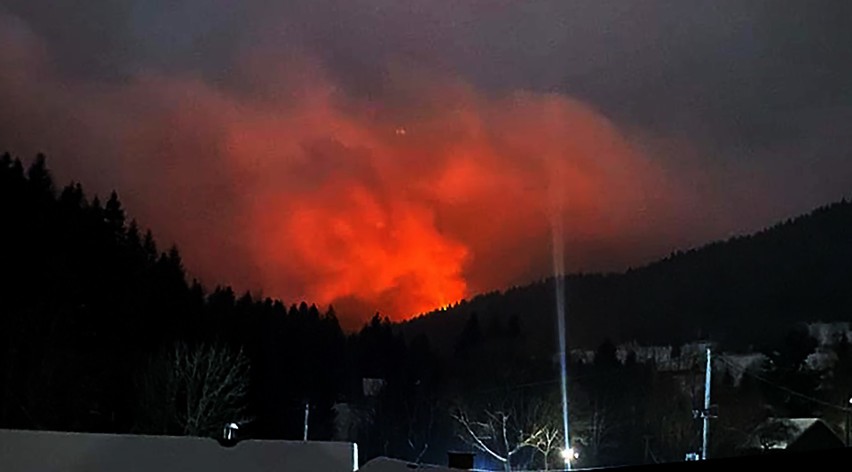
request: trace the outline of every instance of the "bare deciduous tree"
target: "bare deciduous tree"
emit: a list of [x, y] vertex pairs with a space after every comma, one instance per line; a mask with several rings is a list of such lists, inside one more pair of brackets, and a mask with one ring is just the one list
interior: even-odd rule
[[558, 434], [558, 422], [542, 399], [529, 402], [503, 402], [499, 405], [489, 404], [477, 410], [460, 406], [451, 414], [458, 424], [460, 438], [475, 448], [487, 454], [502, 464], [505, 471], [512, 471], [513, 458], [529, 447], [539, 451], [547, 451], [546, 456], [555, 448], [554, 434]]
[[594, 400], [587, 403], [583, 409], [577, 413], [578, 418], [573, 423], [573, 429], [577, 437], [583, 444], [589, 456], [598, 459], [614, 447], [618, 424], [614, 421], [611, 409], [605, 402]]
[[150, 433], [168, 433], [195, 436], [211, 436], [219, 434], [226, 423], [246, 421], [249, 374], [249, 360], [241, 350], [235, 350], [223, 345], [206, 345], [190, 346], [179, 342], [171, 349], [153, 358], [141, 380], [139, 430]]
[[[550, 425], [543, 430], [543, 434], [539, 435], [532, 445], [542, 456], [542, 463], [544, 471], [548, 471], [551, 463], [551, 457], [553, 457], [553, 452], [560, 450], [563, 444], [563, 433], [557, 425]], [[564, 460], [561, 455], [557, 455], [558, 460]]]
[[582, 447], [584, 465], [598, 465], [605, 464], [609, 453], [617, 449], [619, 436], [623, 427], [618, 405], [612, 397], [590, 392], [581, 388], [575, 387], [571, 393], [571, 416], [570, 420], [571, 432], [571, 439]]
[[430, 399], [419, 397], [405, 402], [405, 408], [407, 415], [407, 443], [413, 455], [412, 460], [416, 463], [420, 463], [423, 457], [428, 450], [430, 446], [429, 442], [432, 436], [437, 407], [436, 403]]

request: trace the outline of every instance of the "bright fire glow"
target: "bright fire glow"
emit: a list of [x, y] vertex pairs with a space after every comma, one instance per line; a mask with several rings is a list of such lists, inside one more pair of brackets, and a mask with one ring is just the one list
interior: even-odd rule
[[[42, 110], [44, 116], [76, 116], [62, 132], [50, 133], [49, 149], [73, 149], [77, 155], [105, 156], [88, 164], [112, 188], [119, 188], [127, 208], [162, 241], [178, 243], [191, 274], [207, 284], [233, 284], [237, 290], [253, 289], [288, 302], [304, 300], [322, 305], [332, 304], [352, 328], [377, 311], [397, 320], [450, 304], [476, 293], [528, 282], [550, 273], [550, 192], [554, 187], [563, 203], [567, 270], [622, 264], [626, 248], [636, 255], [635, 241], [653, 241], [660, 225], [648, 209], [658, 209], [677, 199], [660, 169], [599, 112], [564, 95], [523, 92], [487, 95], [446, 77], [417, 78], [388, 76], [388, 88], [370, 99], [345, 93], [313, 61], [294, 59], [292, 64], [246, 58], [239, 69], [253, 80], [250, 94], [227, 89], [194, 77], [140, 73], [127, 82], [106, 87], [85, 87], [56, 80], [36, 39], [26, 41], [0, 33], [0, 67], [16, 73], [0, 79], [2, 103], [17, 103], [15, 97], [38, 97], [38, 103], [14, 105], [21, 109]], [[20, 122], [20, 128], [37, 130], [42, 121]]]
[[[642, 156], [628, 145], [605, 119], [579, 103], [555, 95], [517, 94], [492, 103], [466, 91], [449, 104], [436, 97], [430, 113], [418, 117], [418, 133], [403, 140], [387, 140], [382, 116], [367, 119], [341, 111], [329, 97], [311, 101], [309, 108], [288, 114], [238, 120], [232, 125], [228, 147], [234, 175], [248, 175], [255, 195], [249, 206], [251, 248], [266, 288], [365, 313], [380, 311], [397, 319], [445, 306], [478, 291], [503, 287], [539, 261], [547, 261], [551, 176], [563, 176], [556, 186], [565, 204], [564, 217], [574, 240], [593, 240], [618, 230], [631, 220], [630, 209], [645, 199], [639, 186], [652, 171]], [[445, 93], [427, 88], [421, 101]]]

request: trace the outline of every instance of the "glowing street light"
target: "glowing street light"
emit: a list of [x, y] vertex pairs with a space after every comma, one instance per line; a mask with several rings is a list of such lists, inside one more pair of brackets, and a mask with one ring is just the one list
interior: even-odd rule
[[579, 453], [570, 447], [562, 450], [561, 453], [562, 457], [567, 464], [579, 458]]

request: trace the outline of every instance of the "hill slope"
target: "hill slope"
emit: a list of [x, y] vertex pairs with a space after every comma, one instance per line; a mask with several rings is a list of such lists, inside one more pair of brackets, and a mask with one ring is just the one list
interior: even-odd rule
[[[567, 315], [567, 336], [571, 347], [595, 347], [606, 337], [619, 341], [637, 340], [643, 343], [671, 343], [705, 337], [721, 342], [731, 348], [741, 348], [766, 342], [797, 322], [851, 320], [852, 313], [852, 204], [841, 201], [751, 235], [734, 238], [684, 252], [676, 252], [663, 260], [618, 274], [570, 275], [566, 277]], [[426, 314], [402, 324], [400, 328], [408, 337], [423, 333], [431, 338], [435, 347], [446, 352], [452, 349], [463, 325], [476, 312], [482, 325], [498, 331], [514, 315], [519, 319], [529, 352], [543, 355], [555, 351], [554, 278], [523, 287], [479, 296], [446, 310]]]
[[[246, 402], [254, 418], [253, 433], [256, 437], [301, 438], [304, 397], [313, 399], [312, 429], [319, 438], [331, 438], [332, 402], [348, 391], [344, 379], [345, 339], [332, 309], [322, 315], [314, 305], [286, 306], [279, 300], [255, 299], [249, 292], [238, 298], [230, 287], [219, 287], [208, 293], [198, 282], [188, 283], [177, 247], [160, 252], [150, 231], [143, 232], [125, 213], [115, 191], [103, 204], [98, 197], [86, 198], [81, 185], [73, 183], [57, 191], [42, 155], [25, 170], [21, 161], [3, 153], [0, 162], [0, 302], [0, 427], [124, 433], [133, 432], [187, 434], [176, 414], [161, 413], [179, 403], [152, 396], [142, 386], [168, 384], [149, 377], [154, 361], [182, 346], [214, 345], [218, 349], [241, 349], [251, 363], [250, 390]], [[214, 433], [221, 431], [221, 423], [216, 423]]]

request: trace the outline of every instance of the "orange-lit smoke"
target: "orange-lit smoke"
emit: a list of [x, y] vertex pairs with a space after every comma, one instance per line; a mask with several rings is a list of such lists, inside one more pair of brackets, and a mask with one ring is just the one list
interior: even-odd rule
[[57, 79], [38, 48], [19, 38], [0, 58], [0, 67], [17, 75], [4, 77], [0, 102], [39, 112], [15, 117], [18, 138], [5, 138], [13, 151], [45, 150], [55, 156], [51, 163], [63, 176], [80, 179], [102, 192], [116, 186], [129, 209], [164, 239], [178, 242], [190, 272], [208, 283], [232, 283], [239, 289], [260, 289], [268, 296], [334, 305], [350, 326], [377, 311], [398, 319], [443, 306], [481, 291], [498, 289], [549, 275], [549, 234], [553, 208], [562, 207], [568, 270], [620, 267], [657, 249], [653, 244], [677, 194], [660, 170], [610, 122], [591, 107], [562, 95], [519, 92], [493, 98], [448, 78], [415, 79], [405, 73], [390, 77], [387, 90], [377, 97], [351, 97], [308, 61], [294, 61], [279, 68], [247, 62], [248, 74], [264, 78], [248, 92], [214, 86], [199, 78], [140, 73], [131, 82], [94, 87]]
[[[557, 199], [562, 201], [565, 223], [571, 234], [569, 244], [610, 243], [614, 234], [623, 238], [649, 229], [643, 225], [643, 212], [656, 203], [651, 195], [659, 177], [645, 157], [632, 148], [606, 119], [587, 106], [562, 96], [519, 93], [496, 99], [486, 98], [460, 84], [434, 83], [407, 90], [392, 105], [347, 99], [330, 86], [303, 89], [303, 95], [283, 106], [266, 103], [264, 111], [235, 119], [228, 128], [227, 148], [232, 172], [248, 179], [249, 245], [265, 286], [275, 294], [294, 289], [294, 294], [323, 303], [342, 303], [364, 313], [379, 311], [400, 318], [443, 306], [483, 290], [501, 288], [529, 277], [546, 275], [550, 213]], [[591, 266], [608, 261], [582, 260], [582, 251], [574, 251], [576, 264]]]

